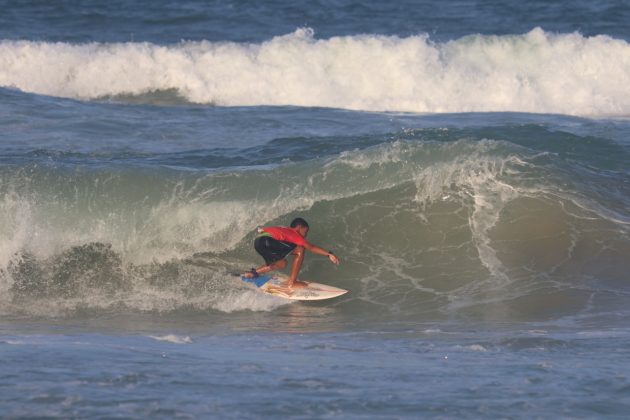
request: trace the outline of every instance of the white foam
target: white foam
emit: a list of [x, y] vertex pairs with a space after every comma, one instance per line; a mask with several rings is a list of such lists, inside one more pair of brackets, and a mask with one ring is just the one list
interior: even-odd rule
[[488, 350], [488, 349], [481, 345], [477, 344], [471, 344], [473, 345], [465, 346], [464, 347], [464, 348], [472, 351], [479, 352], [487, 352]]
[[426, 112], [512, 111], [597, 116], [630, 116], [630, 46], [627, 42], [605, 36], [585, 37], [579, 34], [552, 34], [537, 28], [523, 35], [499, 36], [474, 35], [444, 43], [434, 43], [425, 35], [404, 38], [372, 35], [349, 36], [318, 40], [310, 29], [305, 29], [258, 44], [245, 44], [222, 42], [185, 42], [175, 45], [163, 46], [146, 43], [79, 44], [14, 41], [0, 41], [0, 86], [16, 88], [27, 92], [87, 100], [118, 95], [140, 95], [155, 91], [174, 90], [190, 102], [226, 106], [251, 105], [285, 105], [335, 107], [357, 110]]
[[3, 341], [0, 341], [0, 344], [17, 345], [23, 345], [28, 344], [24, 341], [20, 340], [7, 340]]
[[[131, 288], [118, 291], [114, 294], [106, 293], [92, 287], [84, 289], [74, 297], [57, 296], [53, 295], [38, 299], [36, 304], [15, 303], [10, 300], [11, 294], [7, 293], [7, 299], [0, 299], [0, 314], [12, 314], [16, 313], [48, 317], [63, 317], [86, 308], [118, 312], [123, 308], [142, 312], [165, 313], [183, 309], [206, 312], [214, 310], [228, 313], [242, 311], [269, 312], [292, 301], [267, 295], [248, 287], [240, 281], [225, 281], [226, 277], [214, 272], [187, 266], [180, 268], [178, 275], [172, 279], [163, 279], [163, 284], [152, 284], [144, 278], [151, 275], [147, 273], [140, 273], [140, 277], [130, 277]], [[152, 337], [154, 339], [179, 343], [187, 343], [186, 337], [168, 336]]]
[[246, 310], [255, 311], [263, 311], [267, 312], [277, 308], [291, 303], [290, 301], [282, 298], [272, 296], [253, 290], [249, 290], [239, 293], [234, 293], [222, 299], [215, 304], [215, 309], [227, 313]]
[[0, 202], [0, 237], [7, 238], [0, 242], [0, 267], [6, 267], [16, 253], [20, 250], [29, 242], [29, 238], [36, 235], [33, 229], [31, 205], [27, 201], [23, 200], [14, 192], [8, 192]]
[[172, 343], [177, 344], [192, 344], [193, 340], [188, 336], [180, 336], [172, 334], [168, 334], [170, 335], [160, 336], [148, 336], [148, 337], [158, 341], [163, 341]]

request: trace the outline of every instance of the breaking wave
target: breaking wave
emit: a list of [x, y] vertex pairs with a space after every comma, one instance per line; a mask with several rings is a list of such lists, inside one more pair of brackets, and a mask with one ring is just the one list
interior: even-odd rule
[[[329, 156], [271, 166], [227, 167], [209, 171], [177, 170], [163, 167], [49, 165], [38, 163], [2, 167], [0, 174], [0, 313], [73, 314], [84, 310], [179, 311], [270, 311], [286, 303], [258, 293], [229, 274], [256, 264], [259, 259], [250, 245], [257, 225], [285, 224], [298, 214], [312, 221], [311, 241], [335, 249], [345, 263], [337, 268], [314, 256], [307, 259], [303, 276], [349, 289], [351, 293], [336, 301], [340, 308], [356, 314], [391, 313], [418, 318], [448, 317], [458, 314], [496, 318], [549, 318], [569, 314], [611, 311], [627, 306], [630, 290], [627, 282], [630, 229], [627, 152], [603, 139], [579, 140], [535, 126], [507, 128], [497, 139], [487, 138], [488, 131], [411, 130], [375, 145], [368, 139], [364, 148], [339, 151]], [[534, 139], [555, 135], [554, 142], [540, 144]], [[615, 160], [599, 160], [602, 151]], [[306, 142], [316, 148], [320, 138]]]
[[391, 36], [360, 35], [317, 40], [310, 29], [305, 29], [258, 44], [223, 42], [185, 42], [168, 46], [145, 43], [79, 44], [21, 41], [0, 41], [0, 85], [32, 93], [84, 100], [110, 100], [134, 103], [170, 104], [189, 103], [224, 106], [287, 105], [310, 107], [328, 107], [374, 111], [401, 111], [429, 113], [507, 111], [594, 116], [630, 116], [630, 47], [627, 42], [606, 36], [585, 37], [579, 34], [553, 34], [537, 28], [523, 35], [497, 36], [473, 35], [445, 43], [433, 43], [427, 35], [402, 38]]

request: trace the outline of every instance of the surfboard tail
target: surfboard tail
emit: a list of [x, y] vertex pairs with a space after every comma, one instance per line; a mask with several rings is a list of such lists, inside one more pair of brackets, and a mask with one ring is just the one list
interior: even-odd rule
[[270, 275], [262, 275], [255, 278], [248, 278], [241, 275], [241, 280], [245, 281], [245, 282], [254, 284], [255, 286], [259, 288], [265, 285], [274, 276]]

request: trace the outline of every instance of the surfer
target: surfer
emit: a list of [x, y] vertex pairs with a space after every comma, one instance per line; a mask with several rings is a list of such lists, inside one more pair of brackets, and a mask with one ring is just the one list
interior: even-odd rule
[[303, 218], [296, 218], [291, 222], [290, 227], [263, 227], [258, 229], [258, 235], [254, 242], [254, 248], [263, 258], [266, 264], [243, 274], [244, 277], [253, 278], [270, 271], [285, 269], [288, 263], [286, 257], [291, 253], [294, 257], [291, 272], [286, 287], [291, 288], [295, 286], [304, 286], [304, 283], [297, 281], [298, 274], [302, 265], [306, 250], [319, 255], [327, 256], [333, 264], [339, 265], [340, 261], [333, 253], [310, 243], [306, 239], [309, 229], [308, 223]]

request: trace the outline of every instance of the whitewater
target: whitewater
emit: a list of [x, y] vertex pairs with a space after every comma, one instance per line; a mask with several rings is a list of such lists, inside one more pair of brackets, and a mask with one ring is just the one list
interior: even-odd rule
[[343, 108], [352, 110], [440, 113], [503, 111], [548, 113], [598, 117], [627, 116], [630, 106], [630, 47], [626, 41], [603, 35], [586, 37], [578, 33], [558, 34], [537, 28], [523, 35], [470, 35], [447, 42], [434, 42], [427, 34], [407, 37], [360, 35], [316, 39], [312, 29], [307, 28], [260, 43], [210, 42], [182, 42], [171, 45], [158, 45], [146, 42], [72, 44], [62, 42], [0, 41], [0, 85], [32, 93], [83, 100], [141, 101], [162, 100], [172, 103], [183, 102], [220, 106], [241, 106], [282, 105]]

